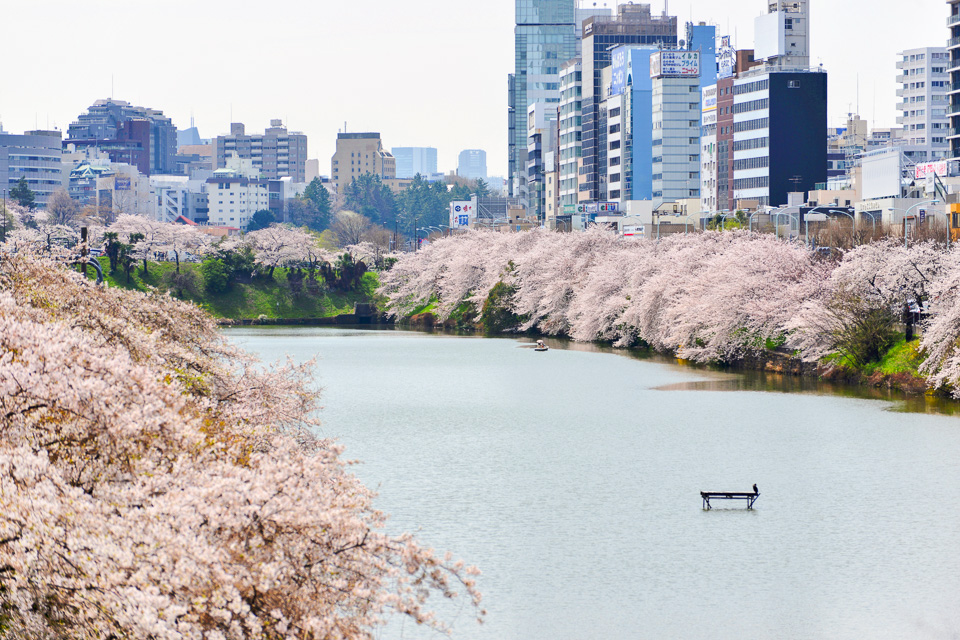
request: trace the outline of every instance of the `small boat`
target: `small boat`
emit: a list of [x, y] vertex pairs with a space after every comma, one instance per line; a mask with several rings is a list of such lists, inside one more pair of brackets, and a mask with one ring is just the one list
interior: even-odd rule
[[534, 349], [534, 351], [547, 351], [550, 349], [543, 342], [542, 340], [538, 340]]

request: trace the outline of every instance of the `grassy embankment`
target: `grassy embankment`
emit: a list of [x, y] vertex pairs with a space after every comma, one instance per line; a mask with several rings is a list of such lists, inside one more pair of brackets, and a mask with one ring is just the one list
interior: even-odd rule
[[[355, 303], [368, 303], [377, 302], [376, 290], [379, 284], [376, 273], [369, 272], [363, 275], [359, 290], [348, 292], [324, 290], [317, 294], [306, 292], [296, 296], [287, 282], [287, 269], [276, 268], [273, 279], [259, 278], [250, 283], [233, 283], [228, 292], [215, 294], [205, 292], [199, 263], [181, 263], [180, 272], [194, 272], [193, 286], [183, 292], [182, 299], [196, 303], [218, 318], [232, 319], [281, 318], [293, 319], [308, 318], [321, 318], [353, 313]], [[177, 266], [172, 262], [148, 262], [148, 273], [144, 276], [141, 263], [131, 272], [129, 284], [122, 270], [112, 275], [109, 271], [109, 260], [101, 256], [100, 261], [107, 285], [142, 291], [153, 288], [176, 297], [178, 293], [169, 281]], [[95, 277], [93, 270], [88, 268], [88, 277]]]

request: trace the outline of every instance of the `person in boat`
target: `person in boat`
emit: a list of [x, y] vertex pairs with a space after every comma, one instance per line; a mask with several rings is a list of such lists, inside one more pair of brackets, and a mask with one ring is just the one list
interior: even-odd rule
[[545, 346], [542, 340], [537, 340], [537, 342], [536, 344], [538, 348], [541, 348]]

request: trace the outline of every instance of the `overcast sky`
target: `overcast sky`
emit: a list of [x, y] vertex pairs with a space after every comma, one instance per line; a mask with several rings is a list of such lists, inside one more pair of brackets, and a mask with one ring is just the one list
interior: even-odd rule
[[[439, 170], [455, 170], [458, 152], [469, 147], [486, 149], [490, 175], [503, 175], [506, 170], [506, 77], [513, 69], [514, 0], [271, 0], [167, 0], [158, 3], [139, 0], [32, 0], [11, 4], [4, 9], [3, 62], [0, 66], [0, 121], [8, 133], [54, 126], [63, 130], [96, 99], [111, 97], [162, 110], [181, 129], [190, 126], [191, 114], [204, 138], [228, 132], [231, 120], [245, 123], [248, 131], [262, 131], [274, 117], [309, 136], [309, 158], [319, 158], [321, 173], [328, 175], [338, 130], [381, 132], [385, 146], [430, 146], [438, 148]], [[822, 63], [829, 73], [829, 125], [841, 126], [849, 111], [857, 111], [875, 126], [895, 126], [896, 52], [911, 48], [946, 45], [948, 6], [944, 0], [812, 0], [812, 64]], [[668, 6], [682, 24], [689, 20], [715, 22], [719, 34], [730, 32], [739, 48], [753, 48], [753, 18], [765, 11], [766, 0], [671, 0]], [[664, 11], [664, 0], [651, 1], [654, 12]], [[614, 6], [614, 0], [598, 0], [597, 6]]]

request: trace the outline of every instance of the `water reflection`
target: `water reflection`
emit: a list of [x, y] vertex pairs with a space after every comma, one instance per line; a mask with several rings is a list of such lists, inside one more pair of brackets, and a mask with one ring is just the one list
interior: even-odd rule
[[[735, 371], [722, 367], [700, 364], [661, 355], [648, 349], [614, 348], [608, 344], [578, 342], [564, 338], [533, 336], [506, 336], [486, 337], [475, 332], [446, 330], [441, 328], [424, 329], [392, 325], [359, 325], [351, 326], [317, 328], [325, 336], [354, 336], [387, 331], [414, 336], [426, 334], [451, 337], [471, 337], [479, 339], [514, 340], [519, 348], [533, 348], [537, 339], [541, 339], [552, 349], [582, 352], [614, 354], [623, 357], [696, 370], [704, 379], [659, 386], [653, 389], [666, 392], [685, 391], [739, 392], [746, 391], [777, 393], [826, 395], [861, 399], [880, 400], [891, 403], [887, 410], [902, 413], [917, 413], [953, 416], [960, 415], [960, 402], [948, 398], [929, 395], [917, 396], [894, 390], [828, 382], [815, 378], [749, 370]], [[310, 331], [309, 327], [264, 326], [238, 329], [245, 335], [282, 336], [301, 336]], [[238, 330], [227, 328], [226, 332]]]

